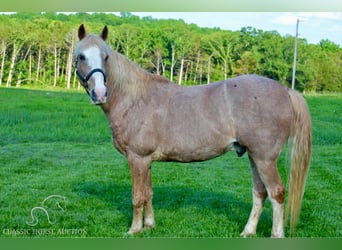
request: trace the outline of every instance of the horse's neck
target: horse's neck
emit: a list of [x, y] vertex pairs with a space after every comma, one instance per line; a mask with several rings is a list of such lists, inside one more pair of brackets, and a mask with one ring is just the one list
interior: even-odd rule
[[128, 95], [131, 97], [138, 97], [144, 93], [144, 88], [145, 84], [149, 77], [149, 73], [140, 68], [140, 67], [122, 55], [114, 51], [113, 50], [112, 56], [109, 62], [107, 70], [108, 80], [108, 85], [111, 84], [114, 91], [121, 91], [124, 95]]
[[[176, 88], [176, 84], [172, 83], [164, 77], [152, 74], [144, 70], [124, 56], [112, 50], [112, 56], [111, 56], [106, 70], [107, 74], [107, 83], [109, 98], [110, 112], [118, 107], [118, 109], [125, 109], [125, 106], [131, 106], [143, 99], [149, 100], [154, 98], [159, 88]], [[107, 106], [105, 110], [109, 109]]]

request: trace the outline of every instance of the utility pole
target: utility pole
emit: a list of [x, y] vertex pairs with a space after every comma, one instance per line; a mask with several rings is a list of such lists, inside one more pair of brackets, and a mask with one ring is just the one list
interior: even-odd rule
[[293, 64], [292, 81], [291, 88], [294, 89], [295, 79], [296, 69], [297, 53], [297, 49], [298, 33], [298, 28], [300, 20], [298, 19], [297, 18], [296, 29], [295, 43], [294, 48], [294, 59]]

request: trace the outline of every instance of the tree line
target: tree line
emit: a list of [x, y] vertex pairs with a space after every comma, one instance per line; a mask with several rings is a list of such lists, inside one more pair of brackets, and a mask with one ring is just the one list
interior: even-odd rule
[[[282, 36], [276, 31], [268, 31], [258, 30], [252, 27], [244, 27], [237, 31], [224, 30], [217, 28], [201, 28], [194, 24], [186, 24], [183, 20], [165, 19], [155, 19], [151, 17], [137, 17], [128, 12], [123, 12], [118, 16], [106, 13], [96, 13], [92, 14], [82, 13], [69, 14], [51, 13], [18, 13], [10, 15], [0, 15], [0, 86], [17, 86], [30, 85], [40, 87], [45, 86], [69, 88], [80, 88], [75, 73], [74, 65], [75, 61], [73, 52], [77, 42], [77, 29], [82, 22], [91, 33], [100, 33], [104, 25], [108, 25], [109, 31], [108, 42], [111, 47], [154, 74], [162, 75], [178, 84], [187, 85], [204, 84], [244, 74], [257, 74], [272, 78], [288, 86], [291, 84], [294, 45], [294, 36]], [[296, 89], [303, 91], [327, 91], [342, 92], [342, 47], [326, 39], [321, 40], [319, 44], [309, 44], [305, 39], [299, 38], [298, 46], [297, 69], [295, 83]]]

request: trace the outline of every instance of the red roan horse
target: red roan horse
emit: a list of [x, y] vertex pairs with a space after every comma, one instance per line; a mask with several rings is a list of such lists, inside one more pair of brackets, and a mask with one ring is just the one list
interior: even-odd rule
[[245, 237], [256, 233], [256, 227], [267, 195], [272, 203], [273, 215], [272, 237], [284, 237], [284, 204], [285, 190], [277, 170], [276, 163], [284, 145], [291, 139], [291, 170], [289, 180], [289, 190], [285, 218], [290, 217], [290, 228], [292, 232], [299, 215], [311, 153], [311, 119], [306, 102], [301, 95], [273, 80], [254, 75], [246, 75], [206, 85], [187, 87], [177, 85], [160, 76], [149, 73], [110, 48], [105, 41], [108, 35], [108, 30], [105, 26], [100, 36], [87, 34], [82, 24], [78, 31], [79, 43], [75, 51], [77, 76], [91, 98], [92, 103], [99, 105], [107, 116], [112, 131], [113, 145], [128, 159], [132, 178], [133, 221], [129, 233], [132, 234], [141, 232], [145, 228], [153, 228], [155, 224], [152, 202], [151, 161], [172, 161], [187, 162], [208, 160], [230, 151], [236, 151], [239, 157], [247, 152], [250, 162], [253, 179], [253, 206], [247, 223], [241, 235]]

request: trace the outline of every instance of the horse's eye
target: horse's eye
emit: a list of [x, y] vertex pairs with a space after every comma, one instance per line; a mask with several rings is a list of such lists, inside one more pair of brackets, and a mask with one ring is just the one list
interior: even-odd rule
[[106, 63], [107, 61], [109, 57], [110, 56], [106, 55], [105, 60]]
[[86, 57], [82, 54], [79, 55], [79, 60], [81, 61], [85, 61], [86, 59]]

